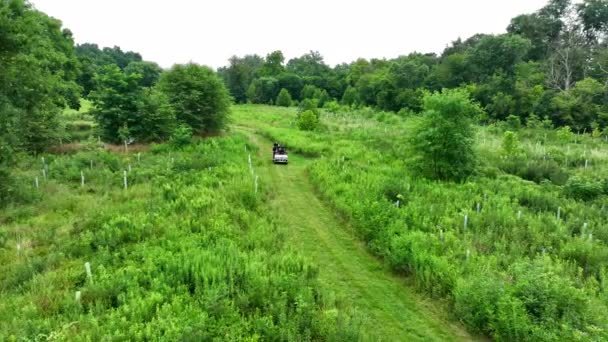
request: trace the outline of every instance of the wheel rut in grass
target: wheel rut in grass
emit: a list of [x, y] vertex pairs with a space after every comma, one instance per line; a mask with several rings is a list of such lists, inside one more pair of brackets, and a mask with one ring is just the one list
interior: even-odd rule
[[331, 292], [357, 310], [364, 318], [362, 332], [364, 340], [387, 341], [449, 341], [474, 340], [462, 327], [446, 318], [446, 314], [432, 302], [424, 299], [405, 283], [404, 279], [391, 273], [380, 260], [371, 255], [353, 234], [351, 229], [336, 216], [331, 208], [318, 198], [307, 174], [307, 167], [312, 161], [293, 153], [289, 155], [290, 161], [288, 165], [274, 165], [271, 160], [272, 144], [266, 139], [253, 133], [248, 129], [243, 131], [259, 148], [257, 158], [262, 159], [257, 171], [264, 177], [268, 177], [274, 193], [271, 204], [279, 222], [287, 228], [289, 243], [311, 259], [320, 269], [319, 277], [324, 290]]

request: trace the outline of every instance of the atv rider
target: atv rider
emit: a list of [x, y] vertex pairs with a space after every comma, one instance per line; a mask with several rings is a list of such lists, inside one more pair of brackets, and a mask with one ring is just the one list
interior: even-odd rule
[[279, 148], [280, 145], [276, 142], [275, 142], [273, 146], [273, 158], [274, 156], [277, 152], [278, 152]]

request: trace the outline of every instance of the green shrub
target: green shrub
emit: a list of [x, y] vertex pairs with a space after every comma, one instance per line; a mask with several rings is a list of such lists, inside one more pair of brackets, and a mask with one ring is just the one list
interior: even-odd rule
[[191, 126], [181, 124], [173, 132], [170, 139], [170, 144], [176, 148], [182, 148], [187, 145], [191, 144], [193, 132]]
[[301, 101], [299, 105], [298, 112], [300, 114], [307, 111], [312, 111], [319, 120], [320, 116], [320, 111], [318, 108], [318, 104], [316, 101], [309, 99], [305, 99]]
[[453, 293], [455, 310], [456, 315], [468, 326], [478, 333], [492, 334], [491, 328], [494, 322], [493, 321], [497, 314], [498, 309], [497, 304], [505, 294], [505, 286], [504, 282], [494, 274], [482, 274], [476, 273], [468, 277], [460, 279], [457, 283]]
[[568, 196], [575, 199], [587, 201], [592, 200], [596, 198], [604, 193], [604, 185], [602, 181], [586, 177], [574, 176], [569, 179], [564, 188], [564, 193]]
[[554, 161], [550, 160], [529, 160], [524, 157], [520, 157], [518, 158], [511, 158], [501, 161], [499, 164], [500, 169], [510, 174], [516, 175], [526, 180], [532, 181], [539, 184], [543, 181], [548, 180], [557, 185], [564, 185], [568, 179], [569, 176], [567, 172]]
[[569, 126], [565, 126], [557, 130], [557, 138], [562, 144], [566, 144], [571, 142], [574, 138], [574, 134]]
[[511, 131], [506, 131], [503, 135], [502, 145], [502, 149], [505, 155], [508, 156], [513, 156], [517, 154], [521, 151], [519, 144], [519, 140], [517, 134]]
[[506, 118], [505, 125], [506, 129], [513, 131], [517, 131], [521, 129], [521, 121], [519, 116], [514, 115], [510, 115]]
[[298, 115], [297, 124], [301, 131], [302, 130], [311, 131], [315, 129], [317, 126], [319, 122], [317, 117], [313, 111], [309, 110], [308, 110]]
[[284, 88], [282, 88], [277, 97], [276, 102], [275, 102], [277, 106], [288, 107], [292, 106], [292, 98], [288, 90]]
[[[272, 189], [261, 176], [259, 191], [255, 193], [250, 171], [242, 165], [248, 159], [244, 146], [251, 142], [243, 136], [234, 135], [197, 141], [178, 150], [169, 144], [157, 145], [155, 153], [145, 153], [137, 163], [131, 160], [133, 156], [99, 151], [80, 152], [70, 156], [45, 156], [52, 178], [37, 192], [46, 201], [0, 212], [0, 252], [10, 245], [10, 253], [2, 253], [0, 288], [4, 296], [0, 304], [0, 340], [20, 339], [29, 340], [51, 335], [58, 340], [102, 340], [108, 337], [124, 340], [150, 339], [189, 340], [246, 340], [251, 338], [263, 340], [301, 339], [318, 341], [359, 339], [358, 321], [325, 295], [318, 280], [318, 269], [286, 244], [284, 228], [275, 223], [267, 199]], [[125, 163], [133, 163], [128, 191], [92, 181], [87, 190], [68, 184], [93, 157], [96, 164], [90, 175], [99, 177], [107, 172], [119, 183]], [[30, 168], [40, 163], [39, 159], [26, 158], [23, 167]], [[121, 171], [116, 175], [108, 168], [115, 160]], [[90, 266], [91, 278], [85, 271], [85, 262]], [[17, 235], [22, 247], [15, 251]], [[77, 329], [72, 329], [74, 321], [79, 321]]]

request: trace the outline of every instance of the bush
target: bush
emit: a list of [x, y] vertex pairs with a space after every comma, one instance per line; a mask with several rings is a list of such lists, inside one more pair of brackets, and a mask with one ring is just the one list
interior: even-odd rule
[[564, 185], [568, 179], [569, 176], [567, 172], [554, 161], [550, 160], [530, 160], [523, 157], [515, 157], [504, 160], [499, 163], [499, 168], [508, 173], [539, 184], [543, 181], [548, 180], [557, 185]]
[[564, 126], [557, 131], [557, 138], [562, 144], [566, 144], [571, 142], [574, 138], [574, 134], [569, 126]]
[[504, 292], [504, 284], [500, 279], [491, 274], [475, 274], [458, 281], [453, 292], [455, 309], [456, 313], [464, 323], [475, 331], [487, 334], [492, 334], [489, 329], [496, 314], [497, 309], [496, 305]]
[[604, 188], [602, 181], [597, 180], [583, 177], [579, 176], [574, 176], [569, 179], [564, 188], [564, 193], [568, 196], [575, 199], [587, 201], [592, 200], [603, 194]]
[[276, 100], [276, 105], [279, 106], [286, 107], [290, 107], [292, 104], [292, 98], [289, 92], [284, 88], [279, 92], [279, 93]]
[[318, 103], [314, 100], [309, 99], [305, 99], [301, 101], [299, 105], [298, 112], [300, 114], [307, 111], [312, 111], [319, 120], [320, 116], [320, 112], [318, 108]]
[[359, 97], [359, 93], [356, 87], [348, 86], [346, 90], [345, 90], [341, 101], [343, 105], [351, 106], [355, 106], [359, 104], [360, 100]]
[[519, 117], [515, 115], [510, 115], [506, 118], [505, 125], [505, 126], [508, 130], [513, 131], [517, 131], [522, 128], [521, 127], [521, 121]]
[[300, 130], [312, 131], [313, 130], [317, 127], [318, 123], [318, 119], [314, 112], [310, 110], [308, 110], [298, 115], [297, 124]]
[[520, 151], [519, 140], [517, 134], [511, 131], [507, 131], [503, 134], [502, 147], [503, 153], [507, 156], [512, 156], [518, 154]]
[[174, 131], [171, 137], [170, 142], [175, 148], [181, 148], [188, 145], [192, 142], [192, 129], [190, 126], [182, 124], [177, 127]]
[[337, 101], [333, 100], [333, 101], [326, 102], [324, 108], [329, 112], [335, 114], [336, 114], [344, 110], [343, 106], [340, 105]]

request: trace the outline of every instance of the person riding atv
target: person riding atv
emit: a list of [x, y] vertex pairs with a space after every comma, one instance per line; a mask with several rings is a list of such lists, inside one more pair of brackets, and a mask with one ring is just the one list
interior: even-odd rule
[[273, 146], [273, 163], [280, 163], [287, 164], [288, 162], [288, 155], [285, 147], [280, 145], [279, 144], [275, 142]]

